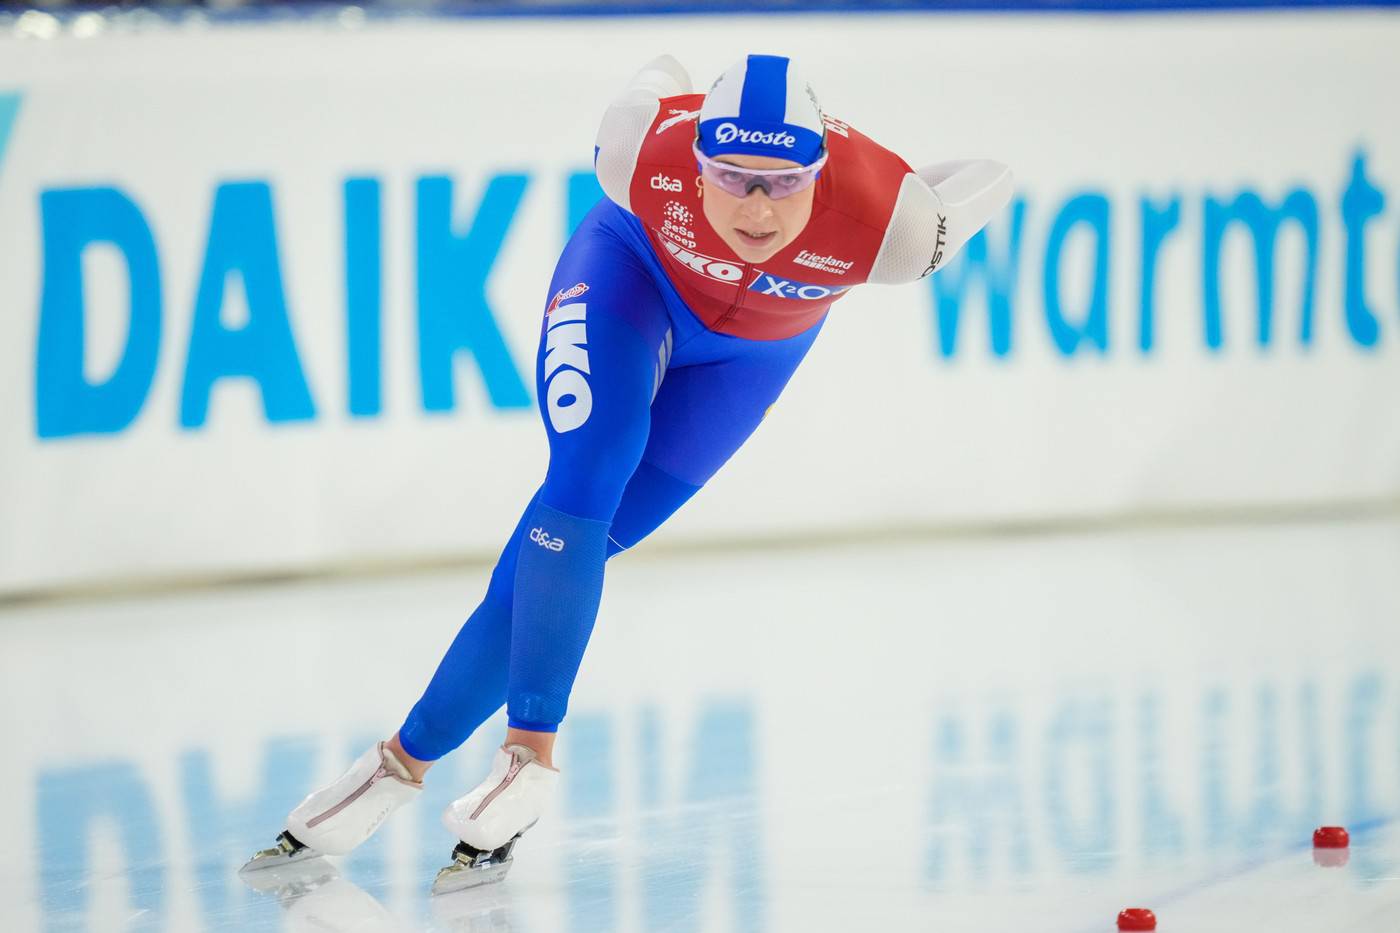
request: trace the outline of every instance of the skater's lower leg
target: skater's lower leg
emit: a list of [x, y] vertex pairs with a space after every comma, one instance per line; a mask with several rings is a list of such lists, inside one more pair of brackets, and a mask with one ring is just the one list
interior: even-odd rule
[[536, 761], [547, 768], [556, 770], [552, 758], [552, 751], [555, 743], [556, 733], [536, 731], [511, 727], [507, 731], [504, 745], [520, 745], [531, 749], [536, 754]]
[[399, 733], [397, 732], [385, 743], [388, 749], [407, 769], [414, 780], [421, 783], [426, 773], [435, 762], [417, 759], [405, 751], [401, 743]]
[[[556, 733], [509, 728], [503, 745], [521, 745], [535, 752], [537, 761], [546, 767], [554, 769], [552, 751], [555, 743]], [[422, 782], [426, 773], [433, 765], [435, 761], [425, 761], [415, 758], [404, 749], [397, 732], [387, 742], [387, 748], [408, 770], [414, 781]]]
[[566, 715], [569, 696], [597, 615], [603, 584], [609, 522], [572, 514], [547, 503], [549, 487], [549, 478], [531, 514], [532, 534], [545, 544], [523, 545], [518, 558], [513, 594], [507, 690], [508, 744], [518, 744], [535, 751], [539, 764], [552, 770], [553, 735]]
[[[391, 738], [387, 746], [419, 781], [436, 760], [462, 743], [507, 697], [507, 672], [511, 658], [511, 619], [520, 547], [530, 530], [540, 496], [538, 492], [527, 505], [498, 562], [481, 605], [462, 628], [424, 694], [400, 731]], [[627, 482], [604, 546], [604, 560], [644, 539], [701, 487], [683, 482], [643, 461]], [[554, 733], [544, 729], [510, 728], [503, 744], [520, 744], [533, 750], [542, 765], [553, 768]], [[535, 693], [560, 693], [558, 685], [551, 685]], [[558, 587], [546, 587], [546, 592], [557, 595]]]
[[431, 764], [461, 745], [476, 729], [499, 709], [506, 699], [511, 635], [512, 594], [520, 545], [529, 529], [527, 524], [538, 496], [530, 500], [501, 554], [481, 603], [459, 630], [422, 695], [390, 742], [390, 748], [417, 776], [426, 771]]

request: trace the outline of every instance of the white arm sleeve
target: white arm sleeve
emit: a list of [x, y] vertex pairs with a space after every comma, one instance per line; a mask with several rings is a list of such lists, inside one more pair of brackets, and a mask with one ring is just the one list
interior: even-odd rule
[[990, 160], [960, 160], [926, 166], [906, 176], [901, 186], [891, 219], [868, 281], [879, 284], [902, 284], [920, 279], [941, 267], [994, 216], [1004, 208], [1012, 196], [1012, 174], [1007, 166]]
[[692, 93], [692, 86], [690, 77], [680, 62], [670, 55], [661, 55], [646, 64], [632, 79], [621, 96], [625, 97], [637, 91], [643, 91], [658, 99]]
[[676, 59], [668, 55], [662, 55], [646, 64], [611, 103], [602, 120], [596, 139], [595, 171], [600, 185], [607, 197], [625, 209], [630, 210], [630, 184], [645, 135], [657, 116], [660, 98], [691, 93], [690, 76]]

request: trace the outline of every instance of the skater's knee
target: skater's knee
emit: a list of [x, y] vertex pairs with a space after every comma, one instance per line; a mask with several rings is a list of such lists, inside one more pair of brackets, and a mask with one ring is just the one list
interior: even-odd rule
[[575, 459], [562, 463], [552, 461], [540, 494], [541, 501], [560, 511], [581, 518], [597, 521], [612, 521], [630, 477], [637, 466], [638, 459], [612, 452], [595, 457]]
[[666, 521], [675, 511], [702, 487], [684, 481], [644, 460], [639, 465], [629, 480], [613, 518], [610, 530], [608, 556], [634, 546]]
[[644, 412], [639, 419], [582, 437], [571, 439], [568, 443], [552, 442], [549, 464], [539, 499], [560, 510], [579, 517], [594, 520], [610, 521], [629, 482], [639, 465], [646, 445], [648, 424]]

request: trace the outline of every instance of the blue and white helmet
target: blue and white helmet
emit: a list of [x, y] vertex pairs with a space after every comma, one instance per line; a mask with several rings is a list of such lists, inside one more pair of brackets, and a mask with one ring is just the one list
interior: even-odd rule
[[716, 80], [704, 100], [698, 122], [698, 145], [701, 152], [712, 158], [731, 153], [774, 157], [791, 160], [806, 165], [815, 162], [824, 152], [824, 126], [819, 105], [810, 85], [792, 68], [788, 57], [768, 55], [750, 55], [728, 69]]

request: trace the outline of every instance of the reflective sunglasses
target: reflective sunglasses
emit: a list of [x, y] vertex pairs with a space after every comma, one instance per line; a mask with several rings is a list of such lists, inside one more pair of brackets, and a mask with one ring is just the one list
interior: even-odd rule
[[761, 188], [769, 198], [777, 200], [807, 189], [812, 185], [827, 160], [826, 151], [812, 164], [798, 167], [766, 170], [748, 169], [712, 159], [701, 152], [694, 143], [692, 149], [703, 177], [727, 193], [739, 198], [744, 198], [756, 188]]

